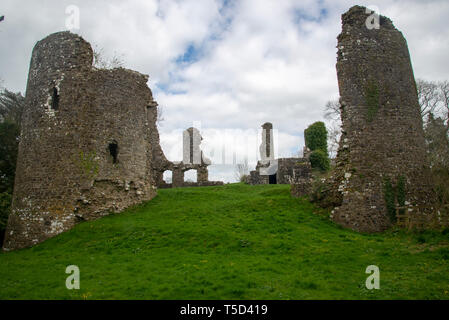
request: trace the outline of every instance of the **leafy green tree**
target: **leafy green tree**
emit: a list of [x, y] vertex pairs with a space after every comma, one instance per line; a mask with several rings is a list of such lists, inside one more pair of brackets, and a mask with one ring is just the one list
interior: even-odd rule
[[8, 219], [9, 216], [12, 197], [11, 193], [5, 192], [1, 193], [0, 194], [0, 246], [2, 245]]
[[0, 182], [0, 246], [2, 242], [9, 214], [13, 190], [19, 141], [20, 131], [20, 123], [25, 104], [25, 98], [19, 93], [14, 93], [5, 89], [0, 95]]
[[306, 147], [312, 151], [310, 156], [310, 160], [312, 168], [316, 168], [322, 171], [328, 171], [330, 168], [330, 164], [328, 150], [327, 139], [328, 135], [326, 127], [324, 123], [320, 121], [318, 121], [309, 126], [304, 132], [305, 142]]
[[5, 192], [13, 193], [12, 192], [14, 181], [17, 157], [18, 147], [19, 133], [19, 128], [17, 124], [10, 121], [5, 121], [0, 124], [0, 141], [2, 142], [0, 145], [0, 193]]
[[445, 120], [440, 117], [435, 118], [433, 114], [429, 112], [424, 132], [427, 143], [430, 158], [432, 166], [437, 167], [442, 167], [449, 168], [449, 138], [448, 134], [447, 127], [443, 121]]

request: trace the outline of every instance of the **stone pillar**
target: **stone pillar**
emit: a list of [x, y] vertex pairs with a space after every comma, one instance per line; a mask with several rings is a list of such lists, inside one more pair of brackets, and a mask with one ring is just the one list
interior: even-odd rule
[[260, 152], [261, 160], [264, 161], [272, 159], [274, 159], [274, 150], [273, 131], [273, 127], [272, 123], [267, 122], [262, 125], [262, 142], [260, 148]]
[[181, 167], [176, 167], [173, 169], [172, 178], [172, 184], [173, 188], [182, 187], [184, 183], [184, 172]]
[[206, 166], [201, 166], [197, 171], [197, 182], [200, 183], [207, 183], [208, 181], [208, 170]]

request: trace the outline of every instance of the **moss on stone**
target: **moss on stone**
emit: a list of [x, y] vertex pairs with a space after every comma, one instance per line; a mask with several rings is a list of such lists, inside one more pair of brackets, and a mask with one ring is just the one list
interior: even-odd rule
[[365, 96], [366, 104], [368, 108], [367, 113], [367, 118], [368, 122], [374, 121], [373, 120], [378, 111], [379, 107], [379, 89], [377, 85], [374, 81], [369, 81], [365, 89]]
[[85, 175], [90, 178], [94, 178], [98, 175], [99, 167], [98, 161], [96, 159], [97, 156], [95, 151], [88, 151], [90, 152], [86, 153], [83, 151], [79, 151], [79, 154], [78, 163], [84, 175]]

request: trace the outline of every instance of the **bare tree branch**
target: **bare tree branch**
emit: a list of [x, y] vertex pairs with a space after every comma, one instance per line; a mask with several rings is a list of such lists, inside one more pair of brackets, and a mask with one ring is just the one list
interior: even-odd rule
[[340, 104], [339, 100], [331, 100], [326, 103], [324, 117], [330, 121], [330, 125], [327, 125], [328, 137], [328, 148], [329, 154], [331, 158], [335, 157], [338, 149], [340, 136], [341, 136], [341, 115]]
[[0, 115], [1, 121], [7, 120], [11, 121], [15, 123], [20, 127], [21, 120], [23, 112], [25, 105], [25, 99], [19, 91], [19, 93], [15, 93], [6, 89], [0, 93]]
[[249, 170], [248, 161], [246, 158], [242, 164], [238, 164], [236, 165], [235, 178], [240, 182], [245, 182], [246, 177], [249, 175]]
[[93, 65], [94, 67], [102, 69], [110, 69], [119, 68], [124, 66], [124, 55], [122, 54], [119, 55], [116, 51], [114, 54], [110, 59], [106, 57], [106, 54], [104, 53], [104, 49], [97, 46], [94, 47], [93, 54], [94, 60]]
[[328, 101], [325, 106], [325, 112], [324, 116], [326, 119], [333, 120], [340, 120], [340, 104], [338, 100], [330, 100], [332, 101]]
[[416, 83], [419, 103], [421, 110], [421, 114], [422, 118], [426, 121], [427, 117], [430, 113], [434, 114], [440, 100], [439, 93], [439, 87], [437, 83], [432, 81], [428, 81], [421, 79], [417, 79]]
[[330, 158], [334, 158], [336, 155], [338, 150], [341, 133], [341, 123], [337, 121], [333, 121], [327, 129], [328, 131], [328, 149]]
[[444, 110], [443, 114], [443, 118], [446, 123], [446, 132], [449, 133], [449, 81], [446, 80], [439, 83], [440, 95], [440, 99], [442, 103], [442, 106]]

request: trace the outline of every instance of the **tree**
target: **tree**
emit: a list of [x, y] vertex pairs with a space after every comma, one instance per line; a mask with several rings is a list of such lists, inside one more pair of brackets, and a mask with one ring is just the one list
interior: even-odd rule
[[335, 121], [341, 121], [340, 112], [340, 104], [338, 100], [331, 100], [327, 102], [325, 106], [325, 112], [324, 117], [327, 119]]
[[21, 120], [25, 105], [25, 99], [19, 91], [19, 93], [15, 93], [5, 89], [0, 95], [0, 121], [9, 121], [16, 124], [20, 128]]
[[247, 177], [249, 176], [249, 170], [248, 161], [246, 158], [245, 161], [243, 163], [239, 164], [236, 165], [235, 177], [237, 181], [241, 182], [245, 182]]
[[429, 119], [429, 115], [431, 114], [435, 117], [441, 117], [449, 133], [449, 81], [441, 81], [437, 82], [433, 81], [428, 81], [421, 79], [417, 79], [416, 83], [419, 103], [424, 125]]
[[422, 79], [416, 79], [416, 86], [418, 95], [418, 99], [421, 111], [421, 115], [424, 121], [430, 113], [434, 113], [436, 108], [438, 107], [439, 100], [438, 85], [436, 82], [430, 81], [426, 81]]
[[340, 104], [338, 100], [331, 100], [326, 103], [324, 117], [329, 120], [328, 131], [328, 149], [330, 157], [335, 157], [337, 153], [339, 145], [339, 142], [341, 134], [341, 123], [340, 108]]
[[307, 128], [304, 132], [305, 144], [312, 152], [310, 156], [310, 160], [312, 168], [316, 168], [322, 171], [326, 171], [330, 169], [330, 164], [328, 152], [327, 137], [327, 130], [325, 124], [320, 121], [314, 123]]
[[417, 79], [417, 90], [421, 114], [423, 118], [424, 130], [430, 158], [433, 167], [444, 168], [449, 169], [449, 81], [428, 81], [421, 79]]
[[428, 148], [430, 159], [432, 166], [440, 167], [449, 168], [449, 140], [447, 132], [447, 127], [441, 117], [435, 118], [432, 113], [429, 113], [424, 132]]
[[446, 133], [449, 134], [449, 81], [443, 81], [439, 83], [440, 94], [440, 98], [442, 111], [442, 119], [445, 121], [446, 125]]
[[15, 170], [19, 140], [21, 119], [25, 105], [25, 98], [19, 93], [14, 93], [5, 89], [0, 95], [0, 166], [0, 192], [7, 192], [12, 193], [13, 183], [14, 185]]
[[327, 154], [328, 150], [327, 149], [327, 130], [324, 123], [320, 121], [318, 121], [309, 126], [304, 132], [305, 143], [306, 147], [313, 151], [318, 149], [323, 150]]
[[0, 183], [0, 246], [2, 242], [10, 210], [15, 174], [19, 140], [21, 119], [25, 104], [25, 98], [19, 93], [14, 93], [5, 89], [0, 95]]
[[312, 167], [320, 170], [323, 172], [328, 171], [330, 168], [330, 161], [328, 156], [327, 153], [320, 149], [318, 149], [311, 152], [309, 159]]
[[0, 145], [0, 193], [5, 192], [13, 193], [12, 192], [14, 181], [16, 164], [18, 148], [18, 144], [19, 130], [18, 125], [10, 121], [5, 121], [0, 124], [0, 141], [2, 142]]
[[0, 201], [0, 246], [2, 245], [10, 210], [16, 165], [18, 141], [19, 130], [18, 125], [9, 121], [0, 122]]

